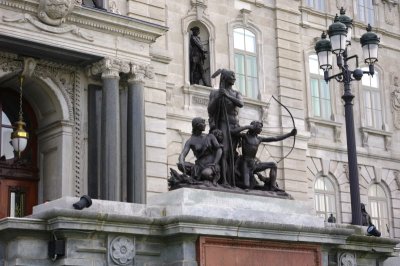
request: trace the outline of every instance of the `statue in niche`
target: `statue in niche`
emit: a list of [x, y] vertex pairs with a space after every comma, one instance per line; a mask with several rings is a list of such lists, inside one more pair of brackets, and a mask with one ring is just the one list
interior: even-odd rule
[[398, 129], [400, 129], [400, 93], [399, 78], [398, 76], [394, 76], [393, 79], [393, 84], [391, 87], [391, 101], [393, 116], [394, 122], [394, 126]]
[[191, 28], [190, 44], [189, 48], [190, 70], [190, 84], [197, 84], [206, 86], [210, 86], [210, 85], [206, 76], [206, 71], [204, 66], [206, 57], [206, 55], [208, 52], [204, 47], [201, 40], [199, 36], [200, 32], [200, 28], [196, 26]]
[[[238, 185], [244, 188], [254, 188], [257, 182], [256, 181], [254, 175], [257, 175], [264, 183], [263, 190], [274, 191], [283, 191], [278, 188], [276, 181], [277, 171], [277, 164], [274, 162], [258, 162], [256, 155], [261, 142], [273, 142], [280, 141], [297, 134], [297, 130], [295, 128], [289, 133], [283, 135], [271, 137], [262, 137], [258, 135], [262, 132], [263, 123], [259, 121], [252, 121], [249, 127], [244, 127], [249, 130], [245, 133], [240, 134], [242, 155], [240, 155], [236, 163], [236, 167], [239, 171], [240, 175], [240, 180], [237, 181]], [[260, 172], [267, 170], [270, 169], [269, 178], [262, 176]]]
[[[259, 136], [263, 127], [263, 123], [259, 121], [253, 121], [250, 125], [240, 126], [238, 117], [239, 109], [243, 107], [243, 101], [241, 93], [234, 90], [233, 86], [236, 80], [234, 71], [220, 69], [213, 74], [212, 79], [220, 75], [220, 85], [218, 89], [211, 91], [207, 110], [209, 115], [209, 134], [203, 134], [206, 126], [204, 119], [197, 117], [192, 120], [192, 135], [186, 142], [179, 158], [178, 168], [182, 174], [171, 168], [171, 176], [168, 182], [171, 190], [183, 187], [187, 187], [212, 190], [246, 193], [257, 195], [291, 198], [289, 194], [278, 188], [276, 181], [277, 173], [277, 162], [260, 162], [256, 157], [259, 146], [262, 142], [271, 142], [280, 141], [292, 136], [296, 136], [297, 131], [293, 123], [294, 129], [289, 133], [271, 137], [265, 137]], [[196, 158], [195, 163], [185, 161], [190, 149]], [[269, 176], [263, 176], [262, 172], [269, 169]], [[240, 145], [242, 155], [237, 151]]]
[[[222, 134], [217, 130], [209, 134], [203, 134], [206, 124], [204, 119], [200, 117], [197, 117], [192, 120], [192, 135], [185, 143], [184, 148], [179, 157], [178, 169], [183, 172], [183, 175], [175, 174], [175, 181], [182, 181], [193, 184], [207, 184], [212, 183], [215, 187], [220, 177], [220, 168], [219, 164], [222, 154], [222, 145], [218, 140], [222, 141]], [[185, 159], [191, 149], [196, 159], [195, 163], [185, 162]]]

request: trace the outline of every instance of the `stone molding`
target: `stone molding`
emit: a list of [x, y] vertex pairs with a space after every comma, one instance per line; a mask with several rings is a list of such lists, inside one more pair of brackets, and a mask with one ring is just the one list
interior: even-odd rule
[[196, 14], [197, 20], [202, 20], [203, 16], [208, 17], [209, 17], [209, 15], [207, 11], [208, 1], [209, 0], [191, 0], [191, 10], [189, 10], [188, 14], [191, 13]]
[[390, 25], [394, 25], [397, 18], [398, 13], [396, 9], [396, 7], [398, 4], [398, 0], [382, 0], [384, 8], [384, 12], [385, 16], [384, 15], [385, 21], [386, 23]]
[[96, 75], [101, 74], [101, 78], [104, 79], [118, 79], [120, 78], [119, 74], [122, 73], [129, 73], [130, 71], [130, 67], [129, 62], [116, 58], [105, 58], [100, 61], [95, 63], [89, 67], [89, 75], [98, 76]]
[[131, 63], [131, 67], [130, 74], [128, 78], [128, 83], [144, 83], [146, 78], [152, 79], [154, 76], [154, 72], [153, 67], [147, 64], [143, 64]]
[[11, 18], [18, 22], [25, 22], [29, 17], [31, 19], [30, 23], [47, 31], [55, 33], [61, 33], [70, 32], [76, 35], [91, 41], [91, 34], [81, 32], [81, 28], [104, 32], [111, 34], [123, 36], [143, 42], [148, 43], [152, 43], [169, 29], [165, 26], [149, 23], [143, 23], [143, 21], [109, 12], [104, 12], [91, 8], [87, 8], [80, 5], [81, 0], [76, 0], [76, 5], [70, 14], [65, 17], [65, 22], [71, 24], [64, 27], [56, 27], [47, 25], [41, 22], [32, 16], [33, 14], [37, 13], [39, 9], [39, 5], [38, 1], [30, 0], [22, 0], [18, 1], [12, 0], [0, 0], [0, 7], [3, 6], [19, 14], [18, 17]]
[[384, 138], [384, 147], [385, 151], [390, 151], [392, 142], [392, 133], [384, 130], [380, 130], [368, 127], [361, 127], [360, 130], [362, 139], [362, 143], [363, 147], [369, 147], [369, 140], [368, 142], [369, 135], [374, 135], [379, 136]]

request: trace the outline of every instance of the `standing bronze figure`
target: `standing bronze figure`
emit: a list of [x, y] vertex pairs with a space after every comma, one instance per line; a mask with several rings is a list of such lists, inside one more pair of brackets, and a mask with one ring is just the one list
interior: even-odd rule
[[223, 153], [221, 161], [221, 172], [223, 185], [235, 186], [234, 169], [234, 163], [237, 156], [236, 150], [238, 142], [238, 137], [231, 131], [239, 127], [239, 121], [238, 117], [239, 109], [243, 107], [243, 100], [240, 92], [233, 90], [233, 86], [236, 80], [234, 71], [223, 69], [213, 74], [212, 79], [221, 74], [219, 89], [211, 91], [209, 98], [209, 103], [208, 108], [210, 131], [217, 129], [221, 130], [224, 137], [223, 140]]
[[199, 27], [195, 26], [195, 27], [191, 28], [192, 33], [190, 39], [190, 48], [189, 52], [190, 56], [190, 84], [200, 84], [201, 86], [200, 80], [204, 86], [210, 86], [207, 77], [206, 79], [204, 64], [206, 57], [207, 51], [204, 47], [199, 36], [200, 31]]

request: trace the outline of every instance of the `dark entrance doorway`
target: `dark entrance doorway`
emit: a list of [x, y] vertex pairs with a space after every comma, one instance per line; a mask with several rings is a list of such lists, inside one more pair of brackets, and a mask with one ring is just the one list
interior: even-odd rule
[[23, 108], [24, 120], [26, 124], [26, 130], [29, 134], [29, 140], [26, 148], [21, 154], [19, 158], [10, 144], [11, 138], [11, 133], [13, 130], [13, 124], [18, 120], [19, 108], [19, 94], [12, 89], [0, 87], [0, 111], [1, 115], [0, 120], [0, 218], [7, 217], [22, 217], [31, 214], [33, 206], [37, 204], [38, 200], [38, 184], [39, 178], [37, 164], [37, 139], [36, 135], [37, 123], [34, 113], [28, 102], [23, 99], [22, 104]]

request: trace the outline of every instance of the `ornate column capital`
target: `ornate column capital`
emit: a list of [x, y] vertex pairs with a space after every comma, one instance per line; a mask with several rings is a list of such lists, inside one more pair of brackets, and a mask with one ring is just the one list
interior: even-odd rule
[[101, 73], [101, 76], [103, 79], [108, 78], [118, 78], [119, 80], [119, 73], [129, 73], [130, 71], [130, 67], [129, 62], [127, 62], [117, 58], [104, 58], [104, 59], [98, 62], [93, 64], [89, 69], [89, 74], [93, 75], [97, 75]]
[[144, 79], [147, 78], [152, 79], [154, 76], [154, 72], [152, 66], [145, 64], [143, 64], [131, 63], [131, 69], [130, 74], [128, 78], [128, 83], [132, 83], [135, 82], [140, 83], [144, 83]]

